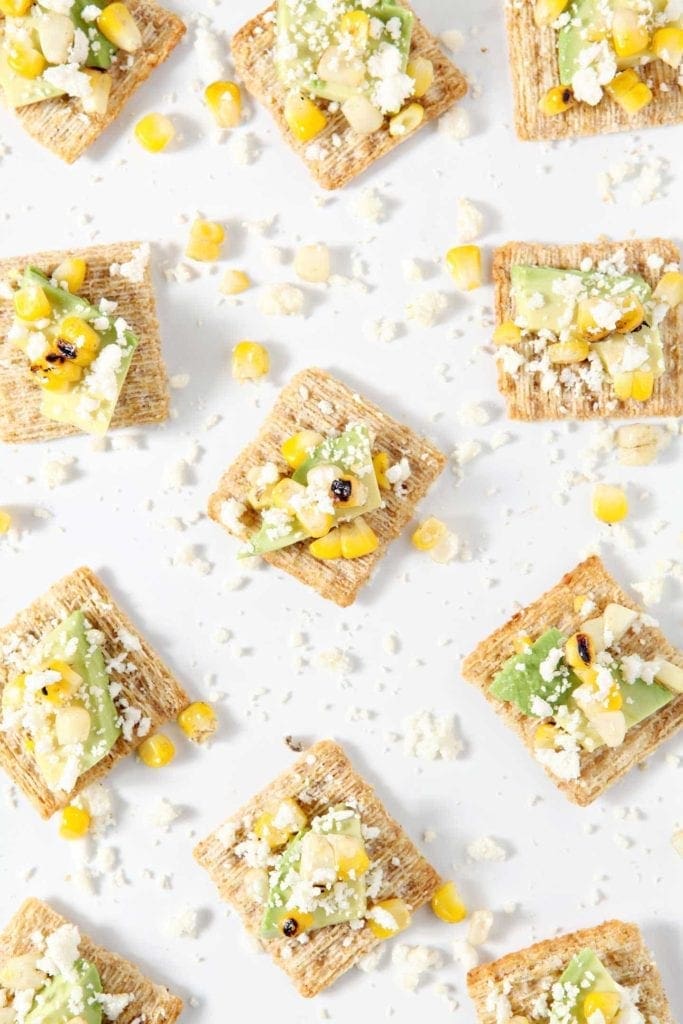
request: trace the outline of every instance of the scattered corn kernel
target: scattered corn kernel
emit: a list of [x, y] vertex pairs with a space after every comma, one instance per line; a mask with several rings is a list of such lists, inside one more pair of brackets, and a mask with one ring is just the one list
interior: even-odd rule
[[550, 344], [547, 348], [547, 353], [551, 363], [562, 365], [569, 365], [579, 363], [585, 361], [588, 357], [590, 350], [590, 346], [588, 341], [580, 340], [577, 339], [569, 341]]
[[650, 34], [639, 12], [631, 8], [621, 7], [614, 10], [612, 25], [612, 32], [614, 49], [618, 57], [628, 59], [644, 52], [648, 48], [650, 40]]
[[374, 552], [379, 547], [379, 541], [375, 533], [361, 515], [350, 522], [342, 524], [340, 528], [342, 557], [348, 559], [363, 557]]
[[323, 440], [322, 435], [312, 430], [303, 430], [293, 435], [284, 441], [281, 447], [281, 454], [292, 469], [296, 470], [307, 461], [313, 450], [321, 444]]
[[414, 532], [411, 539], [414, 547], [421, 551], [429, 551], [436, 547], [446, 536], [448, 532], [446, 524], [434, 517], [430, 517], [421, 524]]
[[299, 499], [305, 494], [305, 486], [290, 478], [284, 478], [276, 483], [273, 488], [271, 494], [271, 498], [273, 507], [281, 509], [291, 514], [294, 514], [294, 504], [299, 504]]
[[364, 49], [367, 45], [369, 39], [370, 27], [370, 17], [367, 12], [360, 10], [351, 10], [343, 14], [339, 21], [339, 28], [341, 32], [351, 37], [353, 44], [359, 49]]
[[569, 637], [565, 645], [564, 654], [565, 661], [573, 668], [589, 667], [595, 664], [596, 656], [596, 652], [594, 643], [589, 634], [584, 632], [578, 632]]
[[43, 288], [38, 285], [26, 285], [18, 290], [14, 296], [14, 306], [17, 316], [21, 319], [31, 322], [49, 317], [52, 311], [52, 306]]
[[537, 26], [542, 27], [552, 24], [562, 13], [568, 5], [569, 0], [536, 0], [534, 11], [534, 18]]
[[236, 127], [240, 123], [242, 114], [242, 102], [240, 88], [236, 83], [229, 81], [216, 81], [207, 86], [204, 93], [205, 103], [213, 115], [218, 127], [225, 129]]
[[628, 301], [623, 304], [623, 311], [617, 323], [615, 328], [618, 333], [629, 333], [635, 331], [643, 324], [645, 317], [645, 312], [644, 308], [640, 302], [635, 296], [631, 296]]
[[389, 456], [385, 451], [381, 451], [374, 454], [372, 458], [373, 466], [378, 485], [381, 490], [391, 490], [391, 485], [387, 477], [386, 473], [392, 463]]
[[[86, 321], [79, 317], [69, 316], [62, 321], [59, 327], [59, 339], [56, 346], [63, 356], [77, 367], [85, 367], [91, 365], [99, 351], [101, 344], [100, 336]], [[69, 363], [54, 367], [56, 370], [68, 371]]]
[[409, 907], [403, 900], [395, 898], [385, 900], [375, 904], [369, 912], [367, 919], [368, 925], [376, 938], [383, 940], [393, 937], [406, 929], [410, 924], [412, 915]]
[[601, 320], [600, 314], [602, 301], [599, 297], [592, 297], [580, 300], [577, 307], [576, 328], [580, 337], [592, 341], [601, 340], [611, 333], [611, 327], [604, 324]]
[[647, 371], [633, 371], [633, 377], [631, 395], [632, 399], [638, 401], [648, 401], [652, 396], [654, 388], [654, 373]]
[[232, 350], [232, 375], [234, 379], [241, 381], [257, 379], [267, 374], [270, 368], [269, 353], [265, 346], [259, 343], [251, 341], [241, 341]]
[[303, 829], [307, 825], [308, 817], [294, 798], [286, 798], [280, 802], [274, 813], [268, 811], [261, 814], [254, 823], [253, 830], [258, 839], [266, 841], [272, 850], [286, 845], [291, 835]]
[[296, 518], [306, 531], [308, 535], [315, 539], [322, 538], [328, 534], [334, 525], [334, 516], [330, 513], [322, 511], [316, 503], [308, 506], [298, 507], [295, 512]]
[[330, 253], [327, 245], [315, 243], [303, 246], [296, 252], [294, 260], [294, 269], [299, 278], [310, 283], [324, 283], [328, 281], [330, 276]]
[[327, 123], [327, 118], [321, 109], [310, 99], [295, 93], [288, 96], [285, 103], [284, 114], [288, 126], [298, 141], [304, 143], [311, 141], [324, 129]]
[[371, 862], [361, 841], [350, 837], [339, 837], [335, 846], [335, 856], [338, 879], [342, 881], [356, 880], [362, 878], [370, 868]]
[[152, 153], [159, 153], [166, 149], [175, 137], [175, 127], [169, 118], [159, 113], [150, 113], [137, 122], [134, 131], [135, 137], [143, 148]]
[[629, 509], [627, 496], [621, 488], [609, 485], [600, 484], [595, 487], [593, 498], [593, 511], [596, 518], [605, 523], [612, 524], [622, 521], [627, 516]]
[[59, 832], [60, 836], [65, 839], [72, 840], [83, 838], [89, 831], [91, 820], [89, 813], [83, 808], [73, 805], [69, 805], [62, 810]]
[[28, 44], [15, 40], [10, 45], [7, 54], [7, 63], [12, 70], [21, 77], [29, 79], [37, 79], [47, 67], [47, 62], [41, 52]]
[[142, 46], [142, 36], [134, 16], [126, 5], [120, 2], [114, 2], [105, 7], [97, 18], [96, 23], [99, 30], [106, 39], [119, 49], [132, 54]]
[[653, 93], [647, 84], [641, 80], [634, 70], [630, 68], [619, 73], [605, 87], [606, 92], [629, 114], [636, 114], [653, 100]]
[[435, 915], [444, 922], [451, 924], [459, 923], [466, 918], [468, 911], [461, 899], [454, 882], [448, 881], [439, 886], [431, 899], [431, 907]]
[[496, 327], [493, 334], [493, 343], [500, 346], [515, 346], [521, 342], [522, 338], [522, 330], [512, 321], [505, 321]]
[[660, 447], [661, 439], [659, 428], [644, 424], [629, 424], [618, 428], [616, 435], [616, 443], [619, 460], [622, 465], [629, 466], [641, 466], [650, 464], [656, 457]]
[[683, 274], [676, 271], [671, 271], [664, 274], [657, 284], [654, 293], [654, 297], [658, 300], [667, 304], [669, 307], [674, 308], [683, 302]]
[[22, 17], [26, 15], [33, 4], [33, 0], [0, 0], [0, 13], [8, 17]]
[[200, 701], [191, 703], [180, 713], [177, 720], [180, 728], [191, 741], [198, 743], [204, 743], [214, 735], [218, 727], [218, 719], [215, 711], [212, 706], [205, 702]]
[[42, 667], [53, 672], [59, 673], [60, 679], [48, 684], [40, 691], [47, 701], [57, 706], [63, 705], [77, 693], [83, 683], [82, 677], [67, 663], [61, 660], [52, 660]]
[[533, 744], [536, 749], [555, 749], [558, 735], [558, 731], [555, 726], [550, 723], [540, 723], [534, 731], [533, 740]]
[[362, 94], [356, 94], [351, 96], [341, 104], [341, 110], [352, 129], [360, 135], [369, 135], [378, 130], [384, 124], [384, 114], [377, 108]]
[[403, 137], [416, 130], [420, 125], [424, 119], [424, 107], [420, 104], [415, 102], [409, 104], [398, 113], [391, 117], [389, 123], [389, 132], [392, 137]]
[[583, 1002], [583, 1014], [586, 1020], [590, 1020], [592, 1016], [599, 1013], [605, 1024], [611, 1024], [616, 1018], [621, 1008], [621, 998], [618, 992], [601, 992], [597, 991], [588, 993]]
[[554, 116], [565, 112], [571, 108], [576, 103], [572, 89], [568, 86], [559, 85], [551, 88], [542, 96], [538, 104], [539, 111], [547, 116]]
[[434, 80], [434, 67], [432, 61], [424, 57], [417, 56], [409, 61], [405, 72], [413, 79], [415, 83], [413, 93], [416, 98], [422, 98], [428, 91]]
[[312, 541], [308, 548], [313, 557], [323, 560], [332, 560], [342, 558], [341, 533], [340, 528], [333, 528], [323, 537]]
[[12, 520], [11, 515], [7, 512], [1, 509], [0, 510], [0, 535], [6, 534], [9, 530], [11, 526]]
[[473, 244], [451, 248], [446, 255], [446, 264], [457, 286], [464, 291], [474, 290], [482, 284], [482, 262], [481, 249]]
[[200, 218], [194, 221], [190, 230], [190, 236], [186, 247], [185, 254], [188, 258], [203, 262], [213, 262], [219, 259], [221, 254], [221, 249], [225, 241], [226, 235], [225, 229], [220, 223], [208, 221]]
[[683, 59], [683, 28], [673, 24], [659, 29], [654, 34], [651, 47], [655, 56], [674, 68], [678, 69]]
[[87, 264], [84, 259], [77, 257], [68, 257], [55, 269], [52, 275], [52, 279], [56, 282], [58, 286], [64, 288], [72, 294], [77, 294], [83, 286], [87, 272]]
[[147, 766], [153, 768], [161, 768], [166, 766], [171, 763], [175, 756], [175, 747], [170, 738], [163, 734], [158, 733], [144, 739], [137, 751], [139, 759]]
[[85, 94], [80, 100], [85, 113], [103, 116], [107, 113], [113, 80], [111, 75], [103, 71], [85, 68], [84, 72], [90, 80], [90, 92]]
[[62, 708], [58, 708], [55, 715], [55, 735], [59, 746], [68, 746], [73, 744], [86, 742], [92, 729], [92, 719], [88, 709], [79, 705], [73, 705]]
[[229, 269], [224, 274], [221, 282], [220, 289], [221, 293], [225, 295], [231, 296], [243, 293], [252, 285], [249, 277], [244, 271], [233, 269]]
[[613, 384], [615, 395], [620, 401], [627, 401], [632, 397], [633, 383], [633, 372], [623, 372], [615, 375], [613, 380]]

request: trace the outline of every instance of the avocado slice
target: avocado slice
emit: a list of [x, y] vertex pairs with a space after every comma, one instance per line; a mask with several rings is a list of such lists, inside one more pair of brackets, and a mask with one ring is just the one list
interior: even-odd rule
[[558, 984], [561, 988], [556, 996], [553, 986], [554, 997], [550, 1007], [551, 1018], [555, 1009], [557, 1019], [578, 1024], [588, 1024], [583, 1011], [583, 1005], [586, 995], [592, 992], [608, 992], [621, 993], [621, 989], [593, 950], [586, 948], [575, 955], [567, 966], [559, 979]]
[[36, 995], [32, 1006], [24, 1020], [26, 1024], [68, 1024], [75, 1016], [82, 1017], [86, 1024], [102, 1024], [103, 1016], [102, 1004], [95, 999], [103, 991], [101, 979], [98, 970], [91, 962], [81, 959], [74, 964], [76, 977], [73, 979], [58, 975], [51, 979]]
[[76, 28], [84, 32], [89, 41], [89, 51], [86, 67], [108, 70], [112, 64], [112, 59], [118, 48], [111, 43], [97, 28], [96, 22], [87, 22], [83, 20], [82, 13], [84, 8], [88, 6], [97, 6], [102, 10], [106, 4], [101, 0], [74, 0], [69, 14]]
[[[131, 330], [125, 330], [122, 336], [124, 344], [120, 343], [115, 325], [116, 320], [102, 312], [83, 298], [54, 285], [42, 272], [35, 268], [28, 268], [23, 275], [23, 284], [39, 285], [45, 292], [58, 318], [70, 315], [79, 317], [89, 322], [106, 319], [108, 326], [103, 330], [98, 330], [102, 346], [94, 364], [87, 369], [82, 380], [65, 392], [43, 392], [41, 411], [47, 418], [74, 426], [88, 433], [104, 435], [109, 427], [139, 340]], [[112, 384], [112, 388], [105, 393], [96, 389], [95, 381], [99, 379], [92, 376], [92, 366], [96, 366], [109, 345], [116, 345], [121, 353], [115, 353], [117, 362], [106, 380]], [[56, 331], [56, 325], [53, 329], [48, 328], [45, 332], [48, 336]]]
[[[332, 819], [332, 829], [324, 829], [320, 827], [304, 829], [291, 840], [283, 852], [271, 881], [268, 898], [261, 927], [261, 935], [265, 938], [283, 937], [279, 925], [287, 916], [287, 904], [291, 891], [287, 881], [291, 871], [296, 871], [300, 861], [302, 839], [312, 831], [319, 831], [323, 834], [347, 835], [362, 840], [362, 824], [360, 816], [355, 813], [340, 820]], [[313, 922], [309, 931], [335, 924], [358, 920], [364, 916], [367, 910], [366, 886], [364, 878], [344, 882], [344, 907], [330, 905], [317, 907], [313, 913]], [[317, 820], [318, 827], [325, 820], [323, 816]]]
[[[324, 440], [314, 451], [311, 456], [293, 475], [293, 481], [305, 485], [310, 471], [319, 465], [332, 464], [338, 467], [342, 473], [349, 472], [356, 476], [367, 490], [367, 498], [365, 504], [351, 510], [340, 506], [335, 516], [335, 522], [347, 521], [380, 508], [382, 501], [372, 461], [372, 444], [368, 428], [363, 424], [353, 424], [337, 437]], [[277, 530], [278, 536], [273, 536], [273, 531], [266, 523], [251, 537], [240, 554], [240, 558], [260, 555], [286, 547], [306, 539], [309, 535], [293, 516], [284, 531]]]
[[499, 699], [515, 704], [525, 715], [534, 716], [532, 708], [533, 698], [537, 697], [550, 704], [551, 708], [556, 708], [567, 703], [572, 691], [579, 685], [579, 681], [569, 667], [561, 660], [557, 667], [563, 666], [564, 677], [547, 682], [541, 676], [539, 667], [553, 649], [564, 648], [566, 639], [558, 629], [550, 629], [522, 652], [514, 655], [506, 661], [491, 683], [490, 692]]
[[632, 683], [626, 683], [621, 673], [617, 670], [617, 678], [623, 699], [622, 711], [626, 720], [627, 729], [633, 727], [651, 716], [672, 701], [675, 695], [665, 687], [655, 682], [647, 683], [641, 679], [637, 679]]

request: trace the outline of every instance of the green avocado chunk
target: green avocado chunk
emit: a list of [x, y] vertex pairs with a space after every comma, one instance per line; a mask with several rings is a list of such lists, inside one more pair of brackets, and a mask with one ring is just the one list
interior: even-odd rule
[[620, 993], [620, 989], [608, 971], [593, 950], [586, 948], [575, 955], [565, 969], [558, 982], [559, 989], [556, 996], [553, 986], [553, 1000], [550, 1006], [550, 1021], [580, 1024], [587, 1024], [586, 1018], [583, 1012], [583, 1003], [587, 995], [592, 992], [611, 992]]
[[557, 666], [562, 675], [548, 682], [541, 677], [540, 667], [553, 649], [563, 649], [566, 639], [557, 628], [549, 630], [522, 652], [514, 655], [506, 661], [491, 683], [490, 692], [499, 699], [513, 703], [526, 715], [538, 717], [532, 709], [533, 702], [536, 697], [546, 702], [553, 709], [566, 704], [574, 688], [579, 685], [579, 680], [565, 663], [561, 659]]
[[[34, 284], [42, 287], [59, 319], [68, 316], [77, 316], [88, 322], [107, 321], [106, 329], [95, 328], [101, 339], [101, 347], [95, 365], [101, 366], [101, 358], [111, 344], [116, 346], [109, 366], [95, 376], [90, 366], [81, 380], [66, 392], [43, 392], [41, 411], [47, 418], [74, 426], [88, 433], [104, 435], [109, 427], [138, 343], [136, 335], [128, 329], [123, 329], [120, 339], [116, 326], [116, 320], [82, 298], [52, 284], [45, 274], [34, 268], [28, 268], [24, 273], [22, 285]], [[58, 329], [56, 325], [44, 331], [48, 337]]]
[[75, 1016], [82, 1017], [86, 1024], [102, 1024], [103, 1016], [102, 1004], [95, 999], [103, 990], [99, 973], [96, 967], [88, 961], [80, 959], [73, 965], [77, 976], [73, 979], [59, 975], [54, 977], [36, 994], [33, 1005], [25, 1018], [25, 1024], [68, 1024]]
[[674, 694], [665, 687], [655, 682], [648, 683], [638, 678], [632, 683], [628, 683], [623, 679], [623, 675], [618, 669], [616, 674], [623, 699], [622, 711], [626, 720], [627, 729], [633, 727], [651, 716], [669, 703], [674, 699]]
[[89, 52], [86, 67], [108, 70], [112, 64], [112, 59], [117, 51], [117, 47], [110, 43], [103, 34], [99, 31], [95, 22], [85, 22], [82, 16], [83, 8], [95, 6], [102, 10], [106, 4], [103, 0], [73, 0], [70, 16], [76, 28], [84, 32], [88, 38], [89, 44]]

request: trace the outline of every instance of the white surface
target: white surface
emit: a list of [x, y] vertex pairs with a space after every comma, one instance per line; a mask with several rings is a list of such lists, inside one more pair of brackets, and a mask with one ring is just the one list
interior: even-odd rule
[[[451, 961], [450, 946], [468, 927], [448, 928], [424, 911], [402, 941], [442, 948], [446, 965], [413, 996], [399, 990], [387, 961], [375, 976], [354, 971], [312, 1005], [299, 998], [279, 970], [253, 952], [191, 856], [193, 843], [292, 760], [281, 738], [337, 736], [417, 842], [426, 828], [439, 835], [425, 850], [441, 872], [456, 877], [469, 906], [496, 912], [486, 959], [520, 947], [535, 939], [616, 916], [639, 921], [661, 965], [677, 1019], [683, 1017], [681, 865], [669, 842], [676, 822], [681, 828], [681, 772], [665, 759], [682, 747], [675, 740], [588, 810], [567, 804], [485, 703], [459, 676], [460, 658], [512, 610], [556, 582], [603, 533], [590, 515], [590, 483], [574, 484], [564, 506], [552, 500], [564, 473], [580, 467], [599, 426], [507, 425], [479, 310], [492, 299], [489, 288], [468, 297], [454, 293], [440, 257], [455, 241], [455, 199], [466, 195], [485, 211], [485, 248], [507, 239], [574, 240], [680, 230], [680, 181], [667, 181], [664, 198], [640, 209], [628, 205], [628, 186], [614, 206], [601, 202], [596, 176], [635, 147], [675, 162], [681, 129], [583, 141], [550, 148], [515, 141], [500, 5], [497, 0], [449, 5], [421, 0], [417, 8], [436, 32], [460, 27], [466, 42], [456, 58], [482, 92], [466, 101], [474, 135], [459, 145], [428, 129], [352, 187], [317, 207], [313, 185], [261, 110], [240, 131], [252, 134], [262, 154], [251, 166], [238, 166], [213, 138], [196, 87], [202, 71], [189, 39], [128, 107], [119, 123], [76, 167], [66, 168], [30, 141], [3, 114], [0, 132], [13, 151], [0, 163], [0, 254], [138, 237], [152, 240], [165, 354], [171, 374], [190, 373], [188, 389], [174, 392], [174, 420], [162, 429], [132, 430], [133, 448], [94, 453], [88, 438], [0, 450], [0, 506], [11, 506], [22, 531], [18, 545], [0, 541], [0, 619], [4, 621], [78, 563], [94, 567], [190, 690], [199, 696], [220, 688], [221, 737], [207, 753], [179, 742], [180, 757], [157, 775], [130, 759], [110, 776], [120, 821], [106, 841], [117, 848], [128, 884], [118, 889], [106, 878], [92, 897], [70, 882], [75, 852], [21, 800], [0, 805], [0, 919], [5, 920], [26, 894], [44, 896], [197, 1005], [186, 1009], [187, 1024], [214, 1024], [227, 1018], [315, 1022], [324, 1010], [335, 1020], [392, 1018], [406, 1024], [420, 1012], [436, 1023], [452, 1016], [432, 981], [453, 985], [462, 1022], [473, 1022], [461, 969]], [[200, 512], [221, 471], [255, 431], [279, 388], [297, 369], [317, 364], [331, 369], [437, 440], [447, 452], [469, 437], [484, 441], [484, 454], [468, 465], [460, 487], [448, 469], [422, 508], [446, 519], [472, 550], [473, 560], [439, 568], [399, 539], [353, 610], [340, 611], [289, 579], [263, 568], [236, 591], [225, 585], [241, 574], [230, 539], [204, 518], [181, 534], [164, 528], [165, 519]], [[603, 548], [607, 564], [625, 584], [651, 576], [659, 559], [681, 557], [680, 439], [649, 469], [623, 471], [610, 453], [597, 472], [605, 479], [629, 484], [634, 549]], [[350, 274], [352, 253], [367, 261], [368, 293], [308, 287], [306, 319], [264, 319], [256, 288], [236, 307], [218, 303], [217, 276], [227, 264], [247, 268], [258, 284], [294, 278], [289, 260], [299, 239], [331, 244], [336, 272]], [[408, 758], [389, 734], [400, 733], [404, 717], [424, 707], [456, 715], [466, 750], [456, 762], [424, 764]], [[199, 273], [191, 284], [166, 283], [162, 268], [177, 261], [188, 231], [181, 219], [198, 209], [230, 228], [229, 262]], [[408, 326], [390, 346], [365, 340], [361, 324], [380, 315], [402, 320], [406, 295], [437, 288], [449, 294], [448, 314], [431, 331]], [[263, 340], [271, 349], [274, 370], [263, 387], [240, 387], [229, 377], [229, 348], [244, 336]], [[184, 141], [176, 151], [152, 158], [131, 141], [132, 124], [148, 110], [168, 111], [182, 128]], [[383, 194], [388, 215], [378, 227], [361, 223], [350, 212], [355, 195], [371, 184]], [[674, 643], [683, 643], [681, 587], [669, 582], [657, 612]], [[255, 11], [255, 0], [205, 6], [225, 38]], [[502, 841], [510, 855], [503, 864], [468, 864], [466, 844], [487, 833]], [[182, 492], [164, 491], [164, 473], [197, 442], [203, 452]], [[72, 481], [52, 492], [40, 480], [44, 462], [64, 454], [76, 457]], [[169, 938], [166, 923], [187, 905], [201, 909], [199, 940]], [[170, 564], [176, 551], [193, 543], [214, 568], [208, 576]], [[148, 820], [162, 795], [184, 809], [167, 836]], [[343, 678], [318, 665], [319, 654], [336, 646], [348, 652], [353, 670]], [[461, 425], [457, 410], [472, 401], [483, 402], [492, 419], [485, 428]], [[404, 283], [401, 259], [422, 260], [425, 282]], [[248, 233], [244, 221], [278, 215], [267, 238]], [[485, 441], [507, 429], [513, 442], [491, 453]], [[283, 248], [286, 262], [274, 267], [265, 253], [271, 244]], [[397, 653], [385, 653], [382, 640], [391, 632], [399, 638]], [[235, 634], [226, 646], [211, 639], [221, 626]], [[299, 631], [307, 638], [303, 650], [289, 646]], [[50, 520], [33, 518], [36, 505], [51, 511]], [[638, 820], [621, 820], [626, 808], [639, 808]], [[222, 422], [206, 433], [203, 425], [216, 413]]]

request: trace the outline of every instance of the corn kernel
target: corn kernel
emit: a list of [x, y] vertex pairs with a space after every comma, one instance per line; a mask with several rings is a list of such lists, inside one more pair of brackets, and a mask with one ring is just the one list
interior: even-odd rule
[[569, 341], [550, 344], [547, 348], [547, 353], [551, 363], [558, 365], [569, 365], [579, 363], [585, 361], [588, 357], [590, 350], [590, 346], [588, 341], [580, 340], [577, 339]]
[[421, 524], [414, 532], [411, 539], [414, 547], [421, 551], [429, 551], [436, 547], [446, 536], [448, 531], [445, 523], [431, 516]]
[[611, 333], [611, 328], [600, 323], [599, 316], [602, 300], [596, 297], [579, 300], [577, 308], [576, 329], [580, 337], [592, 341], [601, 340]]
[[544, 27], [553, 23], [567, 7], [569, 0], [536, 0], [534, 11], [534, 19], [537, 26]]
[[358, 517], [349, 523], [342, 524], [340, 528], [342, 557], [346, 559], [351, 559], [363, 557], [374, 552], [379, 547], [379, 541], [375, 533], [362, 516]]
[[60, 364], [53, 364], [49, 376], [55, 376], [65, 382], [76, 381], [83, 375], [73, 372], [76, 368], [89, 366], [94, 361], [101, 347], [101, 339], [97, 332], [82, 318], [74, 316], [69, 316], [62, 321], [59, 327], [59, 338], [57, 342], [57, 350], [68, 362]]
[[308, 460], [312, 453], [323, 441], [322, 435], [312, 430], [303, 430], [293, 435], [283, 442], [281, 446], [281, 454], [292, 469], [296, 470]]
[[306, 912], [295, 910], [293, 911], [287, 910], [280, 923], [280, 929], [285, 937], [292, 938], [300, 934], [307, 932], [314, 924], [314, 918], [312, 914]]
[[633, 9], [622, 7], [614, 11], [612, 26], [613, 43], [615, 51], [618, 57], [627, 59], [635, 56], [648, 49], [650, 38], [649, 32], [639, 13]]
[[334, 846], [337, 876], [340, 881], [358, 880], [364, 876], [370, 868], [371, 862], [361, 840], [346, 836], [339, 836]]
[[652, 396], [654, 388], [654, 373], [647, 371], [634, 371], [633, 374], [631, 397], [634, 400], [643, 402], [649, 400]]
[[76, 257], [68, 257], [53, 271], [52, 278], [58, 286], [64, 288], [72, 294], [77, 294], [83, 286], [87, 272], [87, 264], [84, 259]]
[[57, 706], [61, 706], [69, 702], [83, 684], [83, 678], [69, 664], [61, 660], [52, 660], [42, 668], [60, 674], [60, 679], [46, 685], [40, 692], [48, 702]]
[[[62, 363], [48, 364], [47, 368], [40, 370], [38, 375], [41, 387], [48, 392], [64, 392], [69, 390], [83, 378], [83, 368], [72, 361]], [[34, 365], [30, 369], [34, 371]]]
[[0, 13], [8, 17], [22, 17], [26, 15], [32, 6], [34, 0], [0, 0]]
[[629, 333], [635, 331], [643, 324], [645, 317], [645, 312], [644, 308], [638, 299], [634, 296], [630, 296], [628, 300], [624, 302], [622, 314], [614, 327], [618, 333]]
[[309, 551], [313, 557], [323, 560], [332, 560], [342, 558], [341, 533], [340, 528], [334, 528], [329, 531], [326, 536], [317, 539], [311, 542], [309, 546]]
[[450, 924], [457, 924], [466, 918], [468, 912], [459, 895], [457, 888], [451, 880], [440, 885], [431, 899], [431, 907], [435, 915], [441, 920]]
[[595, 1014], [600, 1013], [605, 1024], [611, 1024], [616, 1018], [621, 1008], [621, 998], [618, 992], [592, 992], [587, 994], [583, 1002], [583, 1014], [587, 1021]]
[[107, 113], [113, 80], [111, 75], [103, 71], [87, 68], [82, 69], [90, 81], [90, 91], [81, 98], [81, 103], [85, 113], [103, 116]]
[[285, 119], [291, 131], [299, 142], [305, 143], [310, 141], [322, 132], [327, 123], [327, 118], [321, 109], [310, 99], [297, 94], [290, 94], [286, 99], [284, 111]]
[[221, 293], [228, 296], [240, 294], [247, 290], [252, 285], [249, 277], [244, 271], [233, 269], [228, 269], [223, 276], [220, 287]]
[[18, 290], [14, 296], [14, 306], [17, 316], [21, 319], [31, 322], [49, 317], [52, 311], [52, 306], [43, 288], [38, 285], [26, 285]]
[[142, 46], [142, 35], [135, 19], [128, 7], [122, 2], [114, 2], [105, 7], [96, 20], [98, 29], [106, 39], [116, 47], [129, 53], [137, 51]]
[[10, 514], [4, 510], [0, 509], [0, 535], [6, 534], [9, 530], [11, 526], [12, 520]]
[[222, 225], [216, 222], [207, 221], [200, 218], [194, 221], [191, 227], [189, 240], [184, 254], [191, 259], [203, 262], [213, 262], [219, 259], [221, 254], [221, 248], [225, 241], [226, 233]]
[[387, 471], [391, 465], [391, 461], [388, 453], [381, 451], [374, 454], [372, 458], [373, 467], [379, 488], [386, 491], [391, 489], [391, 485], [386, 475]]
[[652, 50], [656, 57], [677, 70], [683, 59], [683, 28], [673, 25], [669, 25], [657, 30], [654, 34], [652, 42]]
[[446, 255], [446, 264], [457, 286], [464, 291], [474, 290], [482, 284], [482, 262], [481, 249], [473, 244], [451, 248]]
[[62, 838], [70, 840], [81, 839], [88, 833], [91, 822], [90, 814], [83, 808], [73, 805], [69, 805], [62, 810], [59, 833]]
[[137, 751], [139, 759], [147, 766], [153, 768], [161, 768], [170, 764], [175, 756], [175, 747], [172, 741], [164, 734], [158, 733], [144, 739]]
[[565, 645], [564, 654], [565, 661], [573, 668], [578, 668], [589, 667], [595, 664], [596, 656], [596, 652], [594, 642], [588, 633], [579, 632], [569, 637]]
[[170, 119], [160, 113], [150, 113], [138, 121], [134, 130], [135, 137], [143, 148], [152, 153], [159, 153], [166, 149], [175, 137], [175, 128]]
[[384, 114], [376, 107], [362, 94], [354, 94], [342, 103], [341, 110], [351, 128], [360, 135], [369, 135], [379, 130], [384, 123]]
[[658, 283], [654, 291], [654, 296], [658, 301], [666, 303], [670, 308], [674, 308], [683, 302], [683, 274], [676, 271], [672, 271], [664, 274]]
[[385, 900], [375, 904], [369, 912], [367, 919], [367, 923], [376, 938], [382, 940], [390, 938], [405, 930], [410, 924], [412, 915], [409, 907], [403, 900], [395, 898]]
[[414, 81], [413, 95], [417, 98], [421, 98], [427, 93], [434, 81], [434, 67], [432, 62], [428, 58], [417, 56], [409, 61], [406, 72]]
[[204, 743], [214, 735], [218, 727], [218, 719], [215, 711], [208, 703], [199, 701], [191, 703], [179, 714], [177, 721], [180, 728], [191, 741], [198, 743]]
[[[278, 806], [274, 813], [267, 811], [258, 816], [253, 825], [253, 831], [257, 838], [267, 843], [271, 849], [278, 849], [287, 843], [291, 835], [303, 829], [307, 824], [308, 820], [306, 815], [295, 799], [286, 797]], [[282, 827], [275, 822], [286, 821], [286, 826]]]
[[593, 511], [596, 518], [603, 522], [610, 524], [620, 522], [627, 516], [629, 509], [627, 496], [621, 488], [614, 486], [600, 484], [595, 487], [593, 498]]
[[352, 10], [343, 14], [339, 21], [339, 26], [340, 32], [350, 37], [355, 47], [362, 50], [367, 46], [369, 40], [370, 24], [370, 17], [367, 12], [360, 10]]
[[270, 364], [268, 350], [260, 343], [249, 341], [242, 341], [233, 348], [232, 357], [232, 374], [234, 379], [241, 381], [258, 379], [268, 373]]
[[326, 244], [314, 243], [300, 247], [297, 251], [294, 260], [294, 270], [300, 279], [310, 283], [324, 283], [328, 281], [330, 276], [330, 253]]
[[285, 478], [277, 482], [272, 490], [271, 497], [273, 507], [282, 509], [290, 514], [294, 514], [294, 507], [293, 502], [299, 505], [299, 499], [305, 494], [305, 487], [299, 483], [290, 478]]
[[391, 117], [389, 124], [389, 132], [392, 137], [403, 137], [414, 131], [420, 126], [424, 119], [424, 108], [418, 103], [410, 103], [398, 113]]
[[629, 114], [636, 114], [653, 100], [653, 93], [647, 84], [641, 80], [631, 68], [619, 73], [605, 87], [606, 92]]
[[613, 384], [615, 395], [620, 401], [627, 401], [632, 397], [633, 383], [633, 372], [623, 372], [615, 375], [613, 380]]
[[571, 108], [576, 102], [571, 87], [564, 85], [559, 85], [551, 88], [542, 96], [538, 104], [538, 108], [540, 112], [547, 116], [554, 116], [565, 112]]
[[493, 341], [496, 345], [513, 347], [519, 344], [522, 339], [522, 330], [512, 321], [505, 321], [496, 327], [493, 334]]
[[534, 749], [555, 749], [558, 736], [558, 731], [556, 727], [550, 723], [540, 723], [534, 731], [533, 740]]
[[235, 127], [240, 124], [242, 113], [242, 102], [240, 88], [236, 83], [229, 81], [216, 81], [207, 86], [204, 93], [205, 101], [219, 128], [226, 129]]
[[316, 504], [308, 506], [297, 507], [295, 514], [299, 522], [303, 527], [308, 535], [316, 539], [325, 537], [330, 531], [334, 524], [334, 516], [330, 513], [321, 511]]
[[40, 51], [29, 45], [15, 40], [9, 47], [7, 54], [7, 62], [10, 68], [23, 78], [34, 79], [38, 78], [47, 67], [47, 62]]

